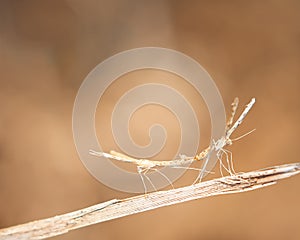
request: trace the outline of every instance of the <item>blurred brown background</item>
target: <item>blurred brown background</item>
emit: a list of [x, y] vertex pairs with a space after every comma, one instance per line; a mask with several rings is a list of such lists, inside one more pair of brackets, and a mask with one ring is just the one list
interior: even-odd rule
[[[121, 51], [137, 47], [156, 46], [172, 48], [195, 58], [213, 77], [224, 99], [227, 108], [235, 96], [239, 96], [243, 105], [252, 97], [257, 97], [257, 103], [236, 136], [256, 127], [257, 131], [236, 143], [230, 149], [234, 154], [236, 170], [246, 171], [284, 163], [298, 162], [299, 133], [300, 39], [300, 2], [295, 0], [245, 1], [102, 1], [91, 0], [87, 1], [71, 0], [22, 1], [0, 0], [0, 222], [0, 228], [67, 212], [114, 198], [123, 198], [131, 195], [113, 190], [100, 183], [90, 175], [78, 158], [72, 137], [72, 107], [78, 88], [87, 74], [99, 63], [108, 57]], [[136, 239], [300, 239], [300, 211], [299, 207], [300, 195], [299, 189], [300, 175], [270, 187], [249, 193], [215, 197], [186, 203], [128, 217], [74, 231], [55, 239]], [[108, 93], [107, 104], [111, 104]]]

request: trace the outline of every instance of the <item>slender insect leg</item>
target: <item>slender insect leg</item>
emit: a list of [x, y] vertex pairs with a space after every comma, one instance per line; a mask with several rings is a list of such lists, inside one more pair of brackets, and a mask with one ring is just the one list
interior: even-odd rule
[[223, 149], [222, 148], [223, 155], [223, 157], [224, 155], [226, 160], [228, 173], [231, 175], [233, 175], [233, 173], [231, 167], [229, 156], [228, 152], [230, 151]]
[[[222, 166], [231, 176], [235, 174], [236, 174], [236, 173], [233, 167], [233, 165], [232, 154], [233, 153], [228, 150], [224, 149], [220, 149], [221, 153], [221, 155], [225, 154], [227, 159], [232, 159], [229, 161], [232, 165], [229, 165], [227, 169], [224, 164], [220, 161], [220, 166], [221, 168], [221, 164]], [[247, 183], [247, 180], [241, 179], [241, 181]], [[222, 172], [222, 168], [219, 169], [221, 169]], [[228, 164], [228, 161], [227, 162]]]
[[147, 173], [150, 169], [148, 168], [144, 170], [142, 174], [143, 174], [144, 178], [145, 176], [146, 178], [149, 182], [153, 188], [155, 192], [156, 191], [158, 190], [156, 188], [148, 176], [146, 175]]
[[208, 171], [204, 171], [204, 170], [200, 168], [186, 167], [176, 166], [172, 166], [172, 168], [176, 168], [181, 169], [181, 168], [183, 169], [190, 170], [194, 170], [199, 172], [198, 176], [197, 177], [194, 181], [192, 185], [196, 184], [200, 178], [199, 175], [200, 177], [200, 172], [203, 171], [206, 173], [213, 174], [214, 174], [214, 172]]
[[142, 174], [144, 170], [139, 166], [137, 166], [137, 170], [140, 177], [142, 181], [144, 188], [144, 193], [147, 194], [147, 189], [143, 176], [143, 174]]
[[222, 169], [223, 165], [222, 160], [219, 160], [219, 168], [221, 176], [224, 177], [224, 175]]
[[153, 168], [152, 170], [156, 171], [158, 173], [165, 178], [172, 187], [174, 190], [174, 185], [173, 184], [168, 177], [157, 169]]
[[[200, 172], [198, 176], [195, 180], [193, 184], [194, 184], [198, 181], [201, 182], [203, 177], [204, 177], [204, 173], [206, 172], [206, 169], [208, 162], [210, 159], [211, 154], [214, 149], [214, 146], [210, 146], [210, 147], [207, 153], [205, 158], [203, 159], [204, 161], [203, 168]], [[214, 144], [214, 139], [213, 142]]]
[[214, 172], [209, 171], [199, 168], [186, 168], [188, 169], [195, 170], [199, 171], [199, 173], [196, 179], [194, 180], [193, 184], [196, 184], [197, 182], [201, 182], [203, 177], [203, 173], [202, 175], [203, 171], [205, 173], [214, 174]]
[[[199, 172], [203, 170], [200, 168], [186, 167], [176, 166], [172, 166], [172, 168], [180, 168], [190, 170], [200, 171]], [[205, 173], [215, 174], [213, 173], [215, 172], [209, 171], [205, 171]]]
[[199, 172], [198, 176], [197, 176], [192, 185], [196, 184], [197, 182], [201, 182], [203, 177], [203, 172], [206, 173], [211, 173], [210, 171], [204, 170], [204, 167], [203, 169], [199, 168], [200, 169], [194, 168], [186, 168], [189, 169], [194, 170], [198, 170]]
[[194, 181], [192, 185], [196, 184], [197, 182], [201, 182], [202, 176], [203, 174], [200, 173], [204, 171], [206, 172], [208, 172], [203, 169], [199, 169], [199, 171], [198, 175]]
[[206, 171], [202, 169], [199, 171], [199, 172], [198, 176], [197, 176], [192, 185], [196, 184], [197, 182], [201, 182], [202, 176], [204, 174], [201, 174], [202, 171]]
[[222, 160], [222, 155], [223, 153], [219, 150], [217, 154], [217, 157], [219, 161], [219, 168], [221, 176], [224, 177], [223, 170], [222, 169], [224, 166]]
[[233, 160], [233, 156], [232, 152], [226, 149], [223, 149], [226, 153], [228, 157], [230, 165], [229, 169], [231, 169], [232, 173], [235, 174], [236, 174], [236, 172], [234, 168]]
[[222, 159], [225, 154], [226, 162], [227, 162], [227, 166], [226, 168], [224, 164], [223, 163], [223, 167], [230, 175], [234, 175], [235, 171], [234, 173], [234, 170], [232, 170], [230, 162], [231, 161], [233, 160], [229, 158], [233, 156], [228, 153], [232, 153], [228, 150], [222, 149], [219, 150], [222, 152]]
[[228, 163], [227, 155], [226, 154], [227, 154], [224, 150], [223, 148], [219, 150], [217, 154], [220, 164], [220, 170], [222, 177], [224, 177], [222, 169], [223, 168], [231, 175], [232, 175], [231, 171], [228, 167], [230, 167], [229, 163], [228, 166], [227, 168], [223, 163], [223, 156], [225, 153], [227, 163]]
[[198, 180], [200, 183], [200, 172], [194, 181], [192, 185], [196, 184], [197, 182], [198, 184]]
[[226, 156], [227, 168], [229, 169], [227, 169], [229, 174], [232, 175], [236, 174], [233, 163], [233, 159], [232, 152], [226, 149], [222, 149], [223, 154]]

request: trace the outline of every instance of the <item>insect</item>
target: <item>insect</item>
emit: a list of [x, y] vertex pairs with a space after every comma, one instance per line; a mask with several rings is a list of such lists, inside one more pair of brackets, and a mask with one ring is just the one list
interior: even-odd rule
[[[236, 113], [238, 105], [238, 98], [236, 98], [232, 104], [232, 111], [230, 119], [227, 123], [224, 136], [217, 140], [218, 141], [213, 140], [210, 146], [205, 149], [195, 156], [193, 157], [189, 157], [181, 154], [179, 159], [163, 161], [155, 161], [147, 159], [136, 159], [115, 151], [110, 151], [110, 153], [101, 152], [97, 152], [93, 150], [88, 151], [90, 154], [96, 156], [101, 156], [119, 161], [131, 163], [137, 165], [137, 171], [141, 179], [146, 193], [147, 193], [147, 190], [145, 182], [144, 177], [148, 180], [154, 189], [156, 189], [152, 182], [146, 174], [151, 170], [157, 172], [167, 180], [170, 185], [174, 188], [173, 183], [168, 179], [169, 178], [156, 168], [162, 167], [181, 168], [196, 170], [200, 172], [197, 178], [194, 183], [203, 178], [204, 174], [208, 172], [205, 169], [212, 153], [215, 152], [220, 162], [220, 170], [223, 176], [222, 167], [231, 175], [235, 173], [233, 166], [232, 155], [230, 151], [224, 149], [227, 145], [232, 145], [233, 141], [237, 140], [252, 132], [252, 131], [238, 138], [234, 139], [230, 139], [231, 135], [242, 122], [254, 104], [256, 99], [252, 98], [251, 100], [237, 120], [237, 121], [233, 123], [233, 119]], [[204, 171], [201, 171], [203, 169], [186, 167], [188, 165], [194, 162], [205, 160], [203, 167]], [[227, 162], [227, 168], [223, 163], [222, 158], [224, 154]]]

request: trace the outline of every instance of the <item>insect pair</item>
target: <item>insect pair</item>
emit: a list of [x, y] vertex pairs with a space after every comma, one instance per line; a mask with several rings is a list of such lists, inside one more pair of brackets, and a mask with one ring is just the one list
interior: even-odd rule
[[[195, 183], [202, 180], [205, 173], [207, 173], [206, 168], [209, 161], [212, 153], [215, 153], [219, 161], [220, 165], [220, 171], [223, 177], [222, 167], [231, 175], [236, 173], [233, 166], [232, 153], [224, 148], [229, 145], [232, 145], [233, 141], [237, 140], [247, 135], [253, 131], [235, 139], [230, 138], [232, 134], [236, 129], [243, 121], [246, 116], [254, 104], [256, 99], [252, 98], [251, 100], [237, 120], [234, 123], [234, 118], [237, 110], [239, 101], [237, 97], [232, 104], [232, 109], [231, 116], [228, 121], [226, 127], [224, 136], [217, 140], [213, 140], [209, 147], [205, 149], [197, 155], [193, 157], [188, 157], [184, 155], [180, 155], [180, 158], [172, 160], [162, 161], [157, 161], [146, 159], [136, 159], [120, 153], [114, 151], [110, 151], [110, 153], [101, 152], [97, 152], [93, 150], [88, 151], [90, 154], [96, 156], [101, 156], [119, 161], [131, 163], [137, 165], [137, 171], [141, 179], [146, 193], [147, 193], [147, 190], [144, 178], [146, 178], [155, 190], [157, 190], [150, 179], [146, 174], [150, 171], [154, 171], [158, 173], [166, 179], [170, 185], [174, 188], [172, 183], [167, 176], [158, 170], [158, 168], [166, 167], [175, 168], [182, 168], [199, 171], [198, 176], [194, 182]], [[205, 161], [202, 169], [188, 167], [186, 166], [198, 161]], [[226, 160], [226, 166], [223, 162], [224, 155]]]

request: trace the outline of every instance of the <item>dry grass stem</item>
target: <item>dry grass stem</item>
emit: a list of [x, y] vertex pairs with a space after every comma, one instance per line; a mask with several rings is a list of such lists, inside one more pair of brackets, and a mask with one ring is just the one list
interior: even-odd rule
[[144, 194], [134, 197], [121, 200], [115, 199], [73, 212], [27, 223], [7, 228], [0, 230], [0, 240], [17, 239], [43, 239], [67, 233], [72, 230], [98, 223], [127, 216], [134, 214], [151, 210], [162, 207], [185, 202], [192, 200], [224, 194], [237, 193], [253, 190], [274, 184], [279, 180], [285, 178], [298, 174], [300, 171], [300, 163], [294, 163], [285, 165], [277, 166], [266, 169], [244, 173], [237, 174], [208, 181], [203, 182], [185, 187], [164, 191], [155, 192], [145, 195]]

